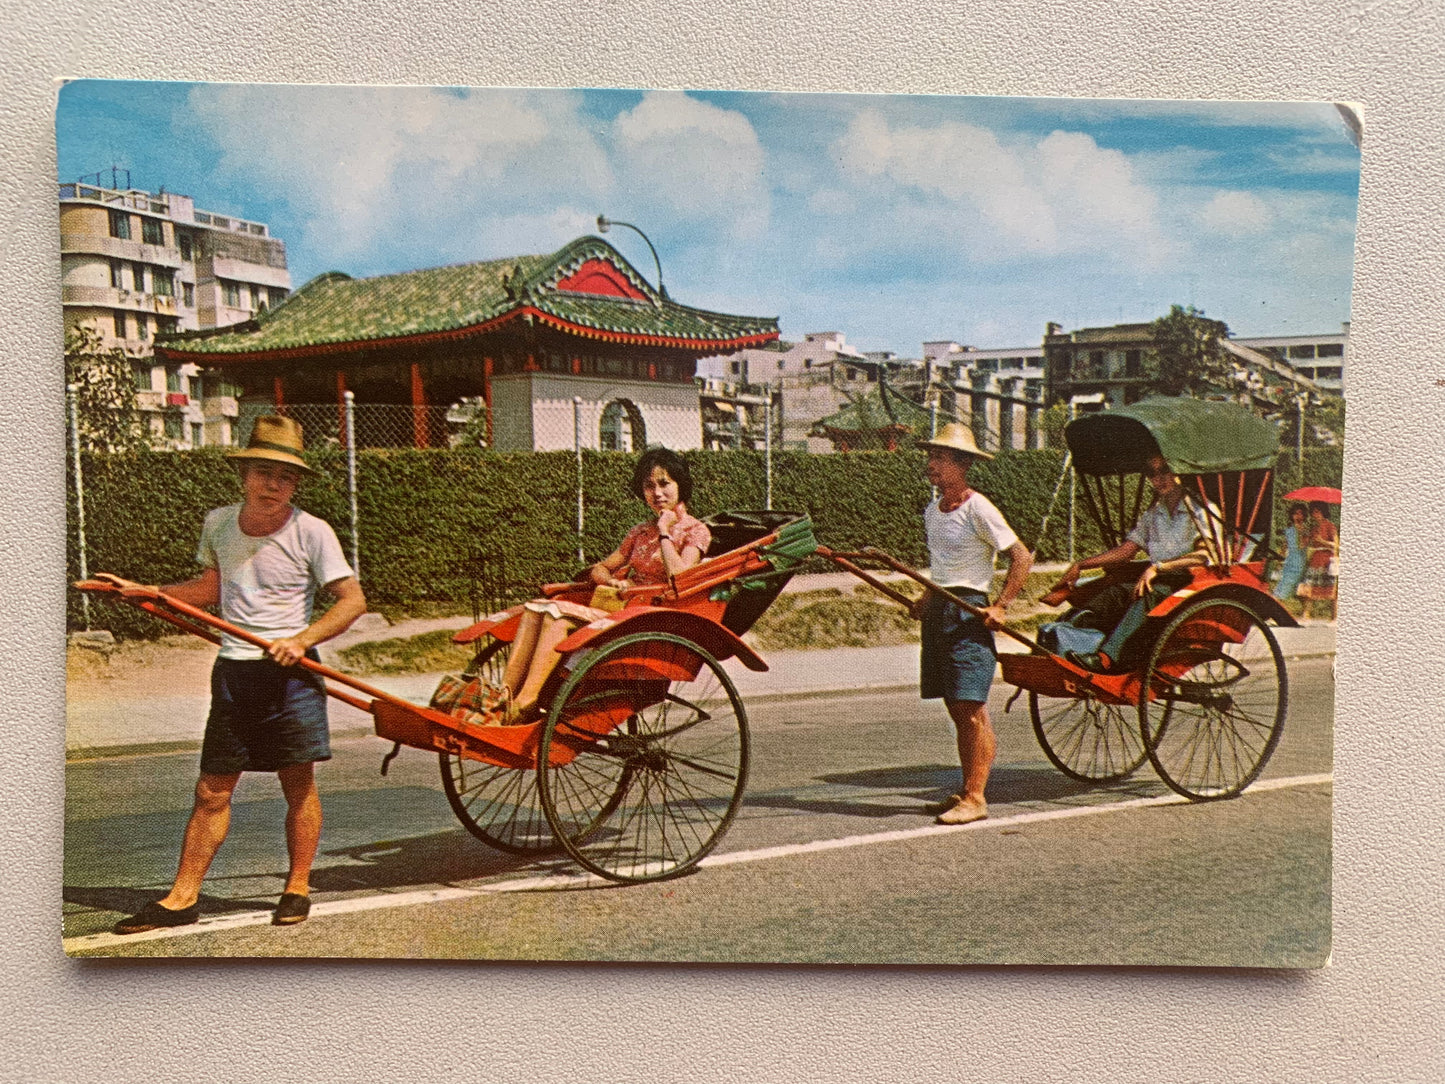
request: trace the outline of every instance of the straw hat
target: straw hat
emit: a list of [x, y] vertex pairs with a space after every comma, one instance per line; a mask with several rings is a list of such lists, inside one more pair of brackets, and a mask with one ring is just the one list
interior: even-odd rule
[[320, 473], [308, 466], [301, 456], [303, 450], [302, 427], [293, 419], [276, 415], [264, 415], [256, 418], [246, 448], [228, 452], [228, 458], [241, 459], [259, 459], [279, 462], [298, 467], [307, 475], [315, 476]]
[[943, 426], [931, 440], [917, 441], [919, 447], [928, 448], [933, 447], [961, 452], [980, 459], [993, 459], [992, 454], [981, 451], [977, 446], [971, 428], [960, 423], [954, 422]]

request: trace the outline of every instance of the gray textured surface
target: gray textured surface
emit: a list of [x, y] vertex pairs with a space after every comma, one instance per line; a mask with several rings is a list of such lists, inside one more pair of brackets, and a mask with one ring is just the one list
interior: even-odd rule
[[[1438, 585], [1443, 582], [1441, 425], [1445, 378], [1440, 120], [1445, 102], [1445, 8], [1428, 0], [1243, 2], [884, 4], [855, 0], [789, 5], [636, 2], [603, 9], [553, 0], [475, 4], [163, 3], [36, 5], [8, 1], [0, 29], [8, 92], [0, 108], [8, 197], [4, 236], [0, 429], [6, 466], [0, 527], [6, 764], [0, 846], [7, 926], [0, 1079], [21, 1081], [244, 1080], [777, 1080], [1432, 1081], [1445, 1078], [1439, 1015], [1442, 981], [1442, 699]], [[1352, 558], [1341, 601], [1336, 808], [1336, 935], [1333, 967], [1319, 974], [865, 969], [436, 966], [415, 964], [80, 964], [60, 955], [62, 439], [51, 79], [63, 75], [259, 80], [695, 87], [1353, 100], [1364, 104], [1366, 131], [1354, 304], [1345, 545]]]

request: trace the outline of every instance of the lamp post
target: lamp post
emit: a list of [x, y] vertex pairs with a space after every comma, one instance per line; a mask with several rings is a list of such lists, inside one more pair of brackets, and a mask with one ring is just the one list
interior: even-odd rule
[[599, 232], [606, 234], [612, 226], [625, 227], [637, 233], [647, 245], [654, 259], [657, 277], [657, 286], [659, 294], [664, 298], [668, 297], [667, 292], [663, 283], [660, 262], [657, 251], [648, 237], [641, 229], [630, 223], [610, 219], [600, 213], [595, 221]]

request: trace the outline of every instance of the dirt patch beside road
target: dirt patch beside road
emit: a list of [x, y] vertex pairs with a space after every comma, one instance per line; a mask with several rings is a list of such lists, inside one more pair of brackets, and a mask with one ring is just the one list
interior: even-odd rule
[[195, 636], [181, 635], [150, 641], [125, 641], [105, 650], [70, 646], [67, 651], [66, 688], [68, 698], [79, 701], [154, 697], [158, 695], [209, 695], [209, 677], [217, 647]]

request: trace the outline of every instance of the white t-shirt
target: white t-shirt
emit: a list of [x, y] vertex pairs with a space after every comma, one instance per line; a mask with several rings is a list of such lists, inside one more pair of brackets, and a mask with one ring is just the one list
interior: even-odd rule
[[1142, 515], [1125, 539], [1135, 542], [1155, 563], [1174, 560], [1197, 549], [1201, 537], [1210, 538], [1212, 531], [1209, 511], [1201, 510], [1198, 500], [1185, 496], [1172, 514], [1163, 500], [1157, 500]]
[[[220, 577], [220, 613], [223, 619], [269, 641], [294, 635], [310, 626], [316, 589], [352, 575], [334, 530], [325, 521], [296, 508], [281, 529], [260, 538], [244, 534], [239, 525], [240, 504], [211, 510], [206, 516], [197, 553], [199, 564], [218, 570]], [[259, 659], [265, 655], [261, 649], [223, 633], [220, 657], [230, 659]]]
[[930, 572], [933, 582], [944, 587], [966, 587], [987, 594], [992, 582], [997, 552], [1011, 547], [1019, 540], [996, 507], [982, 494], [972, 492], [959, 507], [948, 513], [939, 510], [939, 498], [931, 502], [924, 511], [925, 529], [930, 558]]

